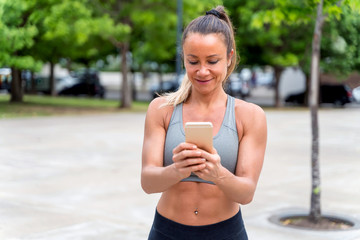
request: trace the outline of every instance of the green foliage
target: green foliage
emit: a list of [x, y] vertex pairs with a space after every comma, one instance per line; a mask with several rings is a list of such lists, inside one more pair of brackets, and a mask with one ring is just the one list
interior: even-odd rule
[[[129, 42], [134, 64], [139, 68], [154, 62], [172, 67], [175, 63], [176, 47], [176, 1], [156, 0], [127, 0], [122, 1], [82, 0], [0, 0], [0, 65], [13, 66], [22, 69], [38, 70], [43, 62], [52, 61], [56, 63], [60, 57], [87, 64], [109, 54], [113, 54], [122, 42]], [[236, 29], [236, 40], [242, 64], [251, 65], [260, 65], [287, 66], [300, 65], [306, 71], [310, 56], [311, 42], [317, 0], [223, 0], [202, 1], [183, 0], [183, 25], [187, 24], [193, 19], [219, 4], [225, 5]], [[326, 71], [334, 70], [346, 72], [360, 68], [358, 31], [360, 6], [359, 0], [343, 0], [341, 5], [337, 6], [338, 0], [324, 0], [324, 12], [327, 17], [322, 45], [322, 68]]]
[[[236, 39], [243, 65], [269, 65], [282, 67], [298, 65], [308, 74], [310, 70], [311, 47], [314, 25], [314, 20], [316, 13], [317, 0], [261, 0], [245, 1], [225, 0], [224, 4], [231, 12], [232, 19], [236, 28]], [[325, 36], [322, 40], [322, 55], [321, 66], [324, 71], [335, 73], [339, 75], [348, 73], [355, 69], [358, 69], [359, 61], [359, 41], [357, 36], [359, 23], [355, 19], [358, 14], [360, 7], [359, 1], [353, 0], [344, 0], [340, 6], [338, 0], [324, 0], [325, 32]]]
[[313, 192], [316, 196], [317, 195], [320, 193], [320, 187], [319, 186], [315, 188], [314, 187]]
[[245, 65], [269, 65], [282, 67], [299, 65], [302, 63], [312, 35], [310, 32], [312, 28], [309, 28], [310, 17], [299, 17], [308, 15], [307, 7], [303, 1], [287, 1], [283, 0], [273, 1], [263, 1], [259, 0], [249, 1], [224, 1], [225, 6], [231, 10], [232, 20], [236, 29], [236, 37], [237, 45], [241, 58], [241, 63]]
[[26, 69], [38, 70], [40, 66], [40, 62], [36, 61], [31, 55], [22, 55], [21, 50], [31, 48], [34, 44], [34, 38], [38, 33], [37, 26], [28, 21], [29, 11], [33, 5], [33, 1], [9, 0], [2, 0], [0, 3], [0, 65], [22, 69], [28, 68]]
[[224, 4], [222, 0], [207, 0], [209, 1], [203, 0], [199, 1], [187, 0], [183, 0], [183, 21], [184, 25], [188, 24], [195, 18], [202, 15], [205, 15], [206, 11], [216, 7], [218, 5], [222, 5]]
[[131, 28], [128, 24], [117, 23], [111, 18], [106, 14], [102, 16], [101, 16], [96, 19], [93, 20], [89, 25], [93, 30], [93, 34], [99, 35], [100, 36], [104, 39], [108, 41], [113, 39], [119, 42], [128, 41], [128, 38], [131, 32]]
[[336, 74], [340, 78], [346, 78], [347, 74], [348, 74], [355, 70], [360, 71], [360, 41], [359, 37], [360, 27], [360, 14], [352, 10], [350, 6], [344, 5], [341, 8], [341, 15], [330, 19], [324, 27], [324, 36], [322, 40], [322, 49], [321, 54], [324, 61], [321, 62], [321, 67], [324, 72]]
[[[144, 1], [141, 7], [133, 10], [130, 16], [133, 26], [133, 33], [131, 39], [132, 47], [132, 51], [134, 55], [134, 59], [138, 65], [144, 67], [147, 62], [167, 63], [172, 66], [174, 66], [176, 55], [176, 32], [177, 26], [176, 1], [159, 0], [155, 1]], [[206, 0], [197, 1], [183, 0], [183, 25], [187, 25], [191, 20], [201, 15], [205, 14], [206, 11], [221, 3], [221, 1], [215, 0], [210, 1]]]
[[44, 18], [44, 26], [47, 30], [43, 36], [44, 40], [60, 39], [66, 44], [67, 44], [66, 40], [74, 45], [80, 45], [86, 42], [91, 32], [89, 25], [91, 13], [85, 6], [78, 2], [66, 1], [60, 1], [60, 4], [53, 5], [50, 9], [50, 14]]

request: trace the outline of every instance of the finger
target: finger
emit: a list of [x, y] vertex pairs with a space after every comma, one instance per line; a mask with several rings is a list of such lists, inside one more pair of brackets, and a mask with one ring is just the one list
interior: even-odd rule
[[184, 150], [193, 150], [197, 149], [197, 146], [193, 144], [184, 142], [182, 143], [181, 143], [173, 149], [173, 154], [179, 153], [180, 152]]
[[200, 150], [201, 152], [201, 157], [205, 158], [208, 161], [215, 164], [216, 163], [220, 162], [221, 161], [220, 157], [217, 153], [213, 154], [205, 151], [204, 150]]
[[206, 165], [205, 167], [196, 171], [191, 171], [200, 178], [204, 179], [206, 175], [207, 175], [209, 171], [208, 172]]
[[210, 153], [214, 154], [218, 154], [216, 149], [213, 147], [212, 150], [212, 152]]
[[201, 156], [201, 151], [197, 150], [184, 150], [178, 153], [173, 155], [172, 160], [173, 158], [173, 162], [183, 161], [184, 159], [193, 158], [197, 158]]
[[190, 172], [199, 172], [204, 169], [206, 168], [206, 164], [204, 162], [203, 164], [193, 165], [190, 167], [188, 168], [192, 171]]
[[183, 161], [175, 162], [175, 164], [176, 168], [180, 169], [181, 168], [185, 168], [190, 167], [201, 164], [205, 164], [206, 160], [203, 158], [191, 158]]

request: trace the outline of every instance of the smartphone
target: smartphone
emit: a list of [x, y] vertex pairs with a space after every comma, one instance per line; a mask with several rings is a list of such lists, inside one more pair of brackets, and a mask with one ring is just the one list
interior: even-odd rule
[[197, 147], [202, 149], [208, 152], [211, 152], [213, 147], [213, 126], [211, 122], [187, 122], [185, 125], [185, 141], [189, 143], [195, 144]]

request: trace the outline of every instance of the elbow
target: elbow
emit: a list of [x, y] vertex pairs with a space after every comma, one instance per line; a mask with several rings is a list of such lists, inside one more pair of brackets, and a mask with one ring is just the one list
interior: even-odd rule
[[141, 186], [144, 192], [148, 194], [158, 193], [161, 192], [161, 188], [158, 185], [156, 179], [157, 178], [153, 176], [155, 175], [151, 169], [152, 168], [145, 168], [147, 169], [143, 169], [141, 173]]
[[251, 182], [248, 184], [248, 188], [244, 189], [243, 195], [242, 193], [238, 202], [239, 203], [242, 205], [246, 205], [252, 202], [255, 194], [256, 187], [256, 183]]
[[151, 194], [152, 193], [148, 187], [142, 182], [141, 181], [141, 186], [143, 190], [146, 194]]
[[147, 194], [150, 194], [155, 193], [155, 192], [151, 190], [152, 189], [147, 186], [143, 184], [142, 183], [142, 187], [143, 191]]
[[155, 193], [154, 190], [153, 192], [150, 185], [146, 183], [146, 182], [142, 177], [141, 182], [141, 186], [143, 190], [146, 194], [150, 194]]
[[148, 179], [146, 179], [146, 172], [143, 170], [142, 169], [141, 176], [141, 186], [143, 190], [146, 194], [150, 194], [153, 193], [151, 186], [151, 183], [150, 185]]
[[147, 178], [142, 177], [141, 180], [141, 186], [144, 192], [147, 194], [159, 193], [161, 191], [156, 191], [156, 190], [153, 185], [154, 184], [149, 183], [151, 182], [145, 179]]
[[246, 205], [252, 202], [255, 194], [255, 187], [250, 189], [249, 190], [249, 191], [244, 194], [241, 195], [238, 200], [238, 203], [242, 205]]

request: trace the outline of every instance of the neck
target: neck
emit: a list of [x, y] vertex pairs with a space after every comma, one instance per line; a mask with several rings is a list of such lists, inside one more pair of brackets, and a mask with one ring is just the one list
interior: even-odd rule
[[220, 103], [221, 105], [225, 100], [225, 103], [227, 99], [227, 95], [223, 89], [221, 87], [221, 90], [207, 94], [208, 95], [201, 94], [197, 92], [192, 92], [189, 98], [186, 102], [190, 104], [195, 104], [203, 108], [209, 108]]

